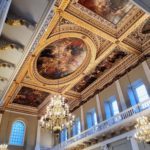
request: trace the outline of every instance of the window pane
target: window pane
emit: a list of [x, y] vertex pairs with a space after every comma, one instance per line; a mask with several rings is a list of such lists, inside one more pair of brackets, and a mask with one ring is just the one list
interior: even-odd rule
[[111, 116], [111, 111], [109, 102], [105, 102], [104, 105], [105, 109], [106, 119], [109, 119], [112, 115]]
[[113, 100], [112, 103], [113, 114], [115, 115], [119, 113], [119, 110], [118, 105], [116, 100]]
[[81, 131], [81, 125], [80, 120], [81, 119], [77, 118], [76, 123], [77, 134], [79, 134]]
[[81, 124], [79, 120], [77, 125], [78, 129], [78, 135], [81, 131]]
[[132, 106], [136, 105], [137, 103], [135, 96], [135, 95], [132, 88], [128, 88], [128, 95]]
[[73, 134], [74, 137], [76, 134], [76, 123], [74, 123], [73, 126], [72, 130]]
[[25, 127], [24, 123], [20, 121], [16, 121], [12, 126], [10, 138], [9, 144], [12, 145], [16, 145], [23, 146], [24, 142], [25, 128]]
[[87, 123], [87, 127], [90, 128], [94, 125], [98, 124], [97, 123], [97, 116], [95, 108], [93, 110], [92, 108], [89, 112], [88, 111], [86, 115]]
[[92, 121], [92, 116], [91, 112], [88, 112], [86, 116], [87, 123], [87, 127], [90, 128], [93, 126]]
[[146, 88], [144, 84], [142, 84], [142, 85], [136, 88], [136, 92], [140, 103], [141, 102], [142, 102], [148, 99], [149, 97], [148, 93], [147, 92]]
[[62, 142], [66, 141], [68, 137], [67, 133], [67, 129], [66, 128], [62, 130], [61, 133], [61, 142]]
[[97, 115], [95, 110], [93, 113], [93, 125], [96, 125], [97, 123]]
[[64, 141], [66, 141], [68, 137], [67, 134], [67, 129], [65, 129], [64, 132]]

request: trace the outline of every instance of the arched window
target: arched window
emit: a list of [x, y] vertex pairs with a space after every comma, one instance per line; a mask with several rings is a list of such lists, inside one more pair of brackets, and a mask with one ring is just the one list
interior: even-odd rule
[[24, 144], [24, 139], [26, 126], [25, 126], [24, 122], [23, 122], [19, 120], [15, 121], [12, 125], [10, 139], [9, 140], [9, 144], [12, 145], [23, 146]]

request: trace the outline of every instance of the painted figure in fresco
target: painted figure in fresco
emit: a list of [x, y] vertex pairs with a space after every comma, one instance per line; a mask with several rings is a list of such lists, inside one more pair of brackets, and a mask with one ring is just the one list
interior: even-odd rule
[[41, 54], [37, 62], [37, 67], [39, 74], [48, 79], [56, 79], [64, 77], [68, 75], [77, 69], [82, 63], [86, 56], [86, 46], [82, 40], [75, 38], [66, 38], [61, 40], [60, 40], [53, 43], [47, 47], [45, 49]]
[[21, 104], [22, 105], [26, 105], [34, 107], [38, 107], [49, 94], [47, 93], [36, 90], [26, 87], [22, 87], [22, 88], [17, 95], [14, 100], [13, 103]]
[[86, 7], [87, 8], [91, 10], [99, 15], [103, 17], [109, 21], [115, 24], [118, 23], [129, 10], [132, 6], [130, 2], [129, 4], [129, 0], [79, 0], [79, 3]]

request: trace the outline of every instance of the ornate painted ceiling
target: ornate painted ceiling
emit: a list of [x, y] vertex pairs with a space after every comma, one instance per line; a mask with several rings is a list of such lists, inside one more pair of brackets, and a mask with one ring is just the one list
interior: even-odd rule
[[[3, 108], [13, 109], [30, 113], [41, 113], [49, 101], [50, 95], [60, 92], [64, 95], [72, 110], [85, 100], [91, 96], [97, 91], [101, 90], [113, 82], [113, 81], [124, 73], [126, 69], [136, 65], [142, 58], [148, 56], [150, 51], [150, 16], [128, 0], [89, 0], [91, 1], [83, 0], [57, 0], [57, 1], [54, 7], [54, 14], [50, 21], [47, 21], [48, 25], [41, 36], [39, 42], [34, 47], [33, 51], [29, 52], [23, 64], [5, 96], [4, 97], [4, 103]], [[5, 62], [2, 61], [1, 66], [11, 69], [15, 65]], [[3, 84], [5, 81], [4, 77], [0, 80]], [[2, 52], [6, 54], [6, 49]], [[0, 77], [3, 72], [1, 70]]]

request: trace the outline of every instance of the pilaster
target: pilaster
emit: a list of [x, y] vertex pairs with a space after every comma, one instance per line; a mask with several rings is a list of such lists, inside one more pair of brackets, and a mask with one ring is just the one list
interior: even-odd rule
[[99, 96], [97, 93], [96, 98], [96, 102], [98, 111], [99, 121], [99, 122], [103, 121], [102, 111], [101, 110], [101, 106]]
[[38, 120], [37, 130], [36, 143], [35, 150], [40, 150], [40, 141], [41, 131], [40, 120]]
[[118, 80], [116, 81], [115, 82], [115, 83], [117, 90], [120, 101], [122, 109], [123, 110], [125, 110], [127, 107], [125, 101], [125, 100], [121, 87], [119, 80]]
[[85, 129], [84, 114], [83, 108], [82, 104], [80, 108], [81, 114], [81, 130], [84, 131]]

